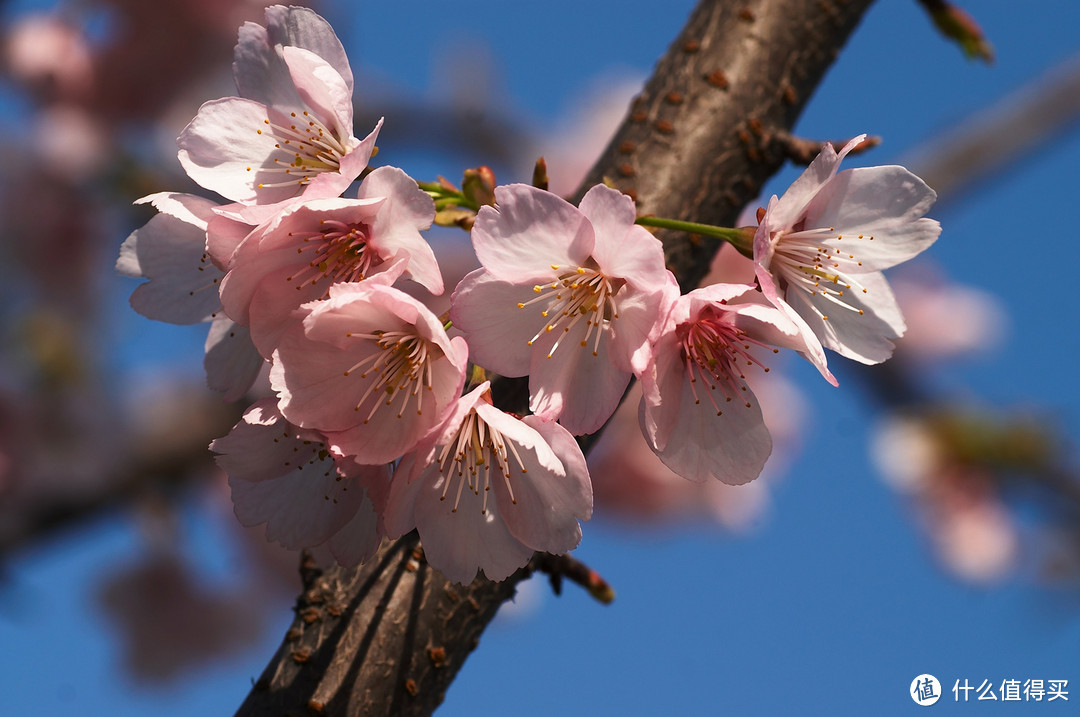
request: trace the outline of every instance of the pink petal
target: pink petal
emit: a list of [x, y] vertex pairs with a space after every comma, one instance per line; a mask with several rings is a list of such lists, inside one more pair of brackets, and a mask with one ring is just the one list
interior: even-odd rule
[[642, 430], [647, 440], [654, 449], [663, 449], [666, 445], [669, 433], [677, 423], [682, 407], [683, 384], [686, 380], [686, 369], [681, 354], [681, 343], [673, 330], [666, 333], [656, 342], [650, 367], [640, 375], [643, 396], [640, 409], [640, 417]]
[[250, 21], [240, 26], [239, 39], [234, 52], [233, 70], [240, 96], [267, 104], [292, 106], [299, 104], [299, 99], [281, 54], [282, 46], [293, 46], [310, 50], [333, 66], [352, 89], [352, 75], [344, 49], [327, 22], [308, 8], [274, 6], [266, 9], [266, 28]]
[[339, 564], [348, 567], [352, 567], [367, 561], [376, 553], [381, 545], [383, 534], [379, 527], [379, 516], [366, 492], [364, 501], [357, 509], [353, 517], [332, 536], [327, 543], [330, 551]]
[[502, 580], [527, 563], [534, 551], [513, 536], [497, 513], [497, 501], [488, 499], [486, 514], [482, 513], [482, 498], [467, 490], [463, 491], [456, 511], [452, 511], [455, 501], [448, 495], [446, 500], [441, 500], [444, 478], [439, 474], [437, 465], [432, 465], [417, 479], [422, 486], [418, 492], [415, 505], [416, 524], [428, 562], [448, 579], [461, 584], [468, 584], [475, 578], [478, 570], [482, 570], [489, 580]]
[[234, 50], [233, 72], [239, 96], [268, 105], [297, 107], [300, 103], [300, 99], [286, 67], [279, 53], [279, 48], [275, 48], [268, 36], [266, 28], [253, 22], [246, 22], [239, 27], [238, 42]]
[[534, 345], [530, 363], [530, 408], [534, 413], [550, 420], [557, 420], [574, 435], [583, 435], [598, 430], [614, 412], [631, 377], [631, 372], [618, 370], [613, 364], [610, 352], [610, 339], [606, 337], [599, 342], [597, 355], [593, 355], [593, 342], [586, 347], [579, 346], [586, 330], [580, 323], [574, 330], [561, 336], [561, 344], [549, 358], [549, 353], [558, 332], [546, 333]]
[[[441, 419], [443, 411], [458, 397], [463, 381], [468, 352], [463, 339], [448, 340], [437, 318], [419, 302], [399, 291], [370, 280], [357, 284], [339, 284], [332, 287], [329, 299], [305, 305], [303, 310], [308, 312], [301, 325], [291, 327], [282, 336], [271, 370], [271, 384], [280, 396], [279, 409], [293, 423], [325, 432], [329, 444], [344, 455], [354, 455], [363, 463], [391, 462], [401, 456]], [[416, 333], [441, 351], [442, 355], [430, 361], [429, 388], [405, 400], [406, 392], [398, 392], [384, 405], [385, 395], [370, 393], [378, 378], [355, 368], [369, 357], [383, 353], [374, 342], [359, 335], [380, 331], [403, 330]], [[373, 419], [367, 421], [377, 405]]]
[[290, 549], [310, 547], [323, 543], [350, 521], [364, 501], [364, 488], [356, 480], [342, 480], [332, 471], [333, 461], [328, 459], [327, 466], [313, 464], [280, 477], [254, 483], [233, 477], [229, 480], [235, 512], [241, 524], [248, 527], [266, 523], [266, 538]]
[[282, 53], [292, 79], [303, 102], [312, 110], [312, 114], [341, 141], [352, 136], [353, 105], [351, 88], [340, 74], [327, 62], [311, 51], [297, 47], [284, 47]]
[[[500, 431], [507, 440], [515, 444], [527, 472], [516, 470], [517, 464], [513, 462], [509, 482], [513, 492], [513, 498], [502, 482], [494, 484], [499, 513], [509, 531], [522, 543], [534, 549], [555, 554], [566, 552], [577, 546], [581, 538], [581, 529], [578, 520], [591, 514], [591, 485], [583, 456], [573, 472], [568, 473], [540, 433], [533, 426], [546, 423], [545, 428], [558, 425], [534, 416], [526, 423], [503, 414], [493, 407], [480, 405], [476, 411], [487, 423]], [[572, 443], [577, 444], [565, 429], [557, 428]], [[495, 413], [499, 413], [506, 418], [502, 421]]]
[[349, 522], [365, 502], [365, 483], [386, 482], [389, 478], [388, 466], [350, 466], [358, 472], [347, 477], [343, 477], [329, 452], [313, 435], [288, 424], [274, 407], [271, 399], [264, 399], [252, 405], [230, 433], [210, 444], [219, 464], [230, 476], [235, 511], [241, 523], [247, 526], [267, 523], [267, 538], [290, 548], [308, 547], [322, 543]]
[[936, 200], [936, 193], [914, 174], [900, 166], [883, 166], [850, 170], [837, 174], [823, 189], [807, 210], [806, 227], [833, 227], [844, 238], [827, 240], [823, 243], [839, 256], [855, 255], [852, 260], [860, 262], [859, 268], [845, 264], [845, 270], [866, 272], [878, 271], [908, 260], [929, 247], [940, 235], [940, 225], [934, 220], [922, 218]]
[[[383, 200], [323, 199], [294, 204], [284, 210], [270, 222], [256, 229], [236, 250], [231, 269], [222, 281], [221, 300], [226, 312], [237, 321], [251, 327], [256, 344], [265, 355], [271, 355], [281, 333], [291, 320], [290, 313], [301, 304], [326, 297], [332, 279], [325, 277], [310, 281], [312, 253], [305, 250], [308, 236], [318, 233], [324, 220], [336, 220], [348, 224], [371, 224]], [[388, 261], [381, 267], [395, 272], [395, 279], [406, 267]]]
[[339, 173], [326, 172], [321, 174], [313, 179], [305, 194], [311, 198], [339, 196], [366, 168], [374, 151], [379, 133], [383, 125], [384, 119], [380, 118], [371, 132], [359, 141], [353, 140], [354, 144], [349, 150], [339, 161]]
[[[828, 369], [826, 356], [819, 336], [803, 316], [801, 311], [779, 294], [779, 290], [771, 273], [759, 264], [757, 264], [757, 275], [763, 295], [784, 314], [784, 316], [798, 328], [802, 346], [795, 349], [815, 366], [826, 380], [833, 386], [838, 386], [838, 381]], [[812, 312], [805, 304], [805, 300], [801, 300], [803, 311]], [[791, 292], [793, 301], [799, 301], [794, 295], [801, 292]]]
[[644, 368], [649, 344], [657, 339], [666, 318], [679, 295], [679, 288], [670, 272], [665, 272], [667, 280], [653, 287], [660, 290], [650, 292], [634, 291], [627, 285], [616, 298], [618, 302], [618, 318], [611, 323], [612, 331], [611, 355], [614, 365], [621, 371], [640, 373]]
[[353, 84], [353, 78], [346, 52], [329, 23], [323, 18], [308, 8], [298, 7], [284, 7], [279, 5], [266, 8], [266, 21], [269, 41], [275, 45], [299, 47], [311, 51], [331, 65], [345, 81], [351, 94]]
[[451, 297], [450, 317], [455, 327], [466, 333], [473, 361], [501, 375], [515, 377], [528, 375], [531, 350], [529, 343], [535, 334], [543, 325], [543, 319], [532, 316], [528, 309], [519, 309], [517, 304], [527, 302], [535, 296], [531, 287], [511, 284], [498, 279], [485, 269], [479, 269], [470, 273], [461, 281]]
[[210, 445], [210, 450], [218, 454], [215, 459], [219, 466], [230, 475], [243, 480], [254, 482], [276, 478], [286, 474], [295, 468], [291, 465], [295, 455], [293, 440], [273, 440], [291, 435], [295, 438], [299, 434], [288, 426], [274, 404], [273, 399], [267, 398], [256, 401], [246, 409], [241, 421], [236, 424], [226, 436], [214, 440]]
[[647, 290], [660, 286], [668, 280], [662, 244], [646, 228], [635, 225], [636, 213], [633, 200], [625, 194], [604, 185], [595, 185], [581, 200], [580, 209], [593, 226], [595, 241], [591, 254], [606, 276], [624, 278], [637, 288]]
[[582, 520], [587, 520], [591, 517], [593, 508], [593, 493], [590, 475], [585, 457], [577, 441], [571, 433], [557, 423], [545, 420], [537, 416], [526, 416], [520, 420], [539, 433], [559, 459], [567, 476], [567, 483], [574, 487], [569, 491], [563, 491], [561, 499], [557, 503]]
[[728, 403], [720, 389], [712, 393], [715, 403], [707, 398], [709, 388], [698, 385], [696, 399], [688, 379], [681, 382], [680, 404], [672, 425], [659, 427], [659, 432], [668, 434], [666, 444], [661, 448], [653, 447], [659, 457], [671, 470], [691, 480], [700, 481], [713, 477], [731, 485], [740, 485], [757, 478], [771, 452], [772, 443], [756, 398], [749, 390]]
[[225, 271], [229, 268], [231, 258], [240, 244], [253, 229], [253, 225], [240, 221], [230, 214], [215, 212], [214, 216], [210, 218], [207, 224], [206, 243], [206, 249], [216, 266]]
[[495, 188], [497, 207], [482, 206], [472, 232], [473, 244], [481, 264], [497, 278], [517, 284], [545, 283], [559, 275], [553, 267], [582, 266], [593, 249], [594, 237], [591, 225], [577, 208], [553, 194], [527, 185], [514, 184]]
[[358, 199], [382, 197], [386, 199], [372, 225], [372, 243], [389, 255], [394, 255], [403, 250], [409, 254], [407, 273], [436, 296], [444, 292], [442, 276], [433, 251], [427, 241], [421, 236], [420, 230], [429, 229], [435, 216], [434, 202], [428, 194], [419, 189], [417, 183], [400, 169], [393, 167], [380, 167], [369, 174], [361, 184], [358, 193]]
[[218, 205], [211, 200], [195, 195], [172, 192], [160, 192], [143, 197], [135, 201], [135, 205], [150, 204], [161, 213], [174, 217], [185, 223], [206, 229], [208, 221], [214, 216]]

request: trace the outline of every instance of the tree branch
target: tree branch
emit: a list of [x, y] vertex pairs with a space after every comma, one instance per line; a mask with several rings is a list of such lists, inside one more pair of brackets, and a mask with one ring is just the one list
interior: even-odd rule
[[[787, 153], [779, 138], [789, 132], [804, 105], [872, 0], [702, 0], [630, 109], [627, 118], [578, 193], [605, 178], [635, 198], [642, 213], [730, 226], [743, 206], [757, 195], [764, 181], [779, 169]], [[499, 584], [479, 578], [467, 587], [450, 584], [424, 562], [415, 534], [390, 545], [366, 565], [352, 571], [335, 566], [320, 572], [309, 559], [304, 566], [305, 587], [285, 641], [237, 713], [241, 717], [260, 715], [429, 715], [441, 702], [446, 689], [503, 601], [513, 596], [516, 584], [532, 572], [526, 567]], [[718, 241], [660, 231], [671, 269], [684, 289], [694, 288], [706, 272]], [[521, 380], [500, 379], [492, 388], [499, 407], [519, 411], [528, 404]]]

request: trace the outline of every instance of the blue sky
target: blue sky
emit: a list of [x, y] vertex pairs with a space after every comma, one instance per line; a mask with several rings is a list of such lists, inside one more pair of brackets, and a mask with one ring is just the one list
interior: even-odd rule
[[[1069, 714], [1080, 699], [1080, 612], [1076, 593], [1038, 586], [1033, 565], [1023, 565], [1015, 579], [993, 588], [969, 586], [941, 572], [904, 502], [880, 480], [866, 455], [867, 429], [878, 418], [855, 381], [841, 373], [841, 389], [829, 389], [809, 366], [793, 363], [790, 376], [804, 386], [811, 406], [802, 455], [791, 473], [774, 487], [771, 514], [756, 532], [736, 539], [702, 523], [671, 531], [601, 521], [588, 524], [577, 555], [608, 578], [619, 594], [612, 606], [600, 606], [571, 587], [557, 600], [543, 588], [531, 613], [493, 625], [451, 688], [439, 715], [912, 714], [921, 709], [906, 694], [917, 674], [933, 673], [946, 685], [947, 695], [932, 709], [957, 714]], [[1080, 435], [1074, 357], [1080, 353], [1076, 295], [1069, 269], [1080, 262], [1073, 210], [1077, 206], [1080, 135], [1075, 128], [962, 199], [931, 213], [945, 228], [930, 255], [953, 279], [997, 294], [1009, 313], [1010, 333], [997, 352], [924, 377], [938, 391], [1001, 407], [1036, 406], [1059, 421], [1068, 437]], [[602, 72], [648, 72], [681, 26], [693, 3], [675, 2], [457, 3], [452, 14], [415, 2], [329, 8], [360, 78], [373, 78], [407, 96], [430, 93], [447, 54], [480, 45], [490, 53], [495, 89], [507, 113], [535, 129], [557, 122]], [[0, 703], [13, 714], [231, 714], [269, 658], [289, 620], [289, 599], [282, 600], [277, 621], [252, 649], [233, 659], [215, 661], [183, 681], [160, 690], [134, 684], [121, 670], [119, 648], [92, 602], [96, 577], [110, 566], [136, 561], [144, 553], [135, 517], [118, 512], [25, 552], [6, 568], [7, 585], [0, 592]], [[1077, 53], [1080, 6], [1068, 0], [1023, 5], [1003, 0], [967, 2], [998, 51], [991, 67], [965, 61], [958, 49], [939, 38], [913, 0], [880, 0], [811, 102], [797, 130], [808, 137], [842, 137], [867, 132], [883, 136], [884, 146], [851, 164], [890, 164]], [[954, 680], [1067, 679], [1075, 690], [1068, 704], [954, 703], [950, 689]], [[123, 341], [125, 366], [173, 354], [198, 371], [202, 336], [131, 317], [119, 320]], [[236, 560], [202, 504], [194, 500], [183, 515], [184, 550], [193, 562], [207, 563], [205, 581], [229, 581]], [[420, 178], [461, 173], [460, 158], [402, 154], [404, 168]], [[798, 170], [786, 170], [767, 191], [780, 193]], [[115, 294], [125, 297], [131, 286], [117, 278]], [[168, 350], [147, 348], [168, 334]]]

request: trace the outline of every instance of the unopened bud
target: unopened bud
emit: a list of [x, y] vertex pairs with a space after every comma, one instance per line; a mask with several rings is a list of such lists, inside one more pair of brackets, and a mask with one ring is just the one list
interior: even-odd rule
[[544, 157], [539, 157], [535, 165], [532, 180], [532, 185], [537, 188], [546, 191], [548, 190], [549, 180], [547, 170], [546, 161]]
[[494, 192], [496, 184], [495, 174], [487, 165], [472, 169], [465, 170], [462, 188], [462, 192], [466, 199], [478, 206], [495, 205], [495, 197]]
[[994, 62], [994, 50], [987, 40], [981, 28], [967, 12], [949, 2], [932, 2], [929, 6], [931, 17], [938, 28], [943, 34], [957, 41], [965, 55], [969, 59], [981, 59], [988, 63]]

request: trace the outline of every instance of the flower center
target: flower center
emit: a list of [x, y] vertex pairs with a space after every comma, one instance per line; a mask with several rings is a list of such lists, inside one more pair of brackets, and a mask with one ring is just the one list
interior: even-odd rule
[[343, 373], [348, 376], [359, 371], [359, 379], [368, 381], [368, 387], [353, 409], [359, 412], [364, 404], [370, 403], [369, 413], [362, 423], [366, 424], [381, 410], [384, 416], [400, 396], [396, 417], [402, 418], [412, 402], [415, 406], [416, 415], [422, 415], [423, 391], [433, 391], [433, 362], [443, 355], [440, 350], [421, 337], [401, 331], [379, 331], [369, 334], [347, 332], [346, 337], [368, 340], [375, 343], [377, 349]]
[[270, 133], [276, 141], [275, 146], [276, 150], [271, 158], [274, 166], [261, 168], [261, 172], [285, 174], [281, 182], [258, 183], [259, 188], [280, 187], [294, 185], [304, 186], [315, 176], [325, 171], [338, 171], [341, 159], [348, 151], [346, 144], [340, 139], [316, 117], [304, 110], [300, 115], [294, 112], [280, 123], [264, 119], [264, 127], [256, 130], [258, 134]]
[[[438, 459], [440, 470], [444, 478], [441, 500], [445, 502], [452, 483], [457, 483], [451, 512], [457, 512], [463, 492], [466, 487], [476, 496], [481, 496], [481, 515], [487, 515], [488, 495], [492, 486], [492, 473], [498, 471], [513, 503], [517, 503], [511, 483], [512, 458], [516, 465], [516, 469], [523, 473], [527, 472], [514, 444], [507, 441], [500, 432], [483, 421], [475, 411], [470, 411], [462, 423], [454, 438], [444, 445]], [[494, 479], [501, 480], [497, 474]]]
[[[329, 279], [328, 285], [340, 282], [359, 282], [367, 277], [373, 267], [383, 263], [368, 243], [369, 229], [365, 224], [347, 224], [339, 220], [322, 219], [319, 231], [306, 234], [290, 232], [289, 236], [302, 243], [297, 249], [297, 254], [306, 255], [308, 264], [286, 278], [286, 282], [295, 282], [295, 289], [300, 290], [306, 286], [313, 285], [324, 279]], [[323, 298], [327, 298], [328, 294], [324, 293]]]
[[[527, 302], [520, 302], [516, 305], [521, 309], [532, 306], [538, 307], [545, 323], [527, 344], [531, 346], [545, 334], [557, 331], [561, 333], [555, 341], [548, 353], [548, 358], [552, 357], [564, 337], [576, 328], [579, 333], [583, 331], [583, 335], [579, 340], [580, 347], [588, 348], [591, 342], [593, 357], [598, 355], [601, 338], [613, 329], [613, 322], [619, 318], [616, 296], [626, 281], [619, 279], [610, 279], [595, 268], [578, 267], [572, 270], [565, 271], [549, 284], [533, 286], [533, 291], [538, 295]], [[552, 264], [552, 269], [558, 271], [560, 267]]]
[[[861, 241], [874, 241], [874, 236], [860, 234], [855, 236], [847, 235], [850, 241], [847, 253], [838, 247], [826, 245], [826, 240], [834, 239], [838, 242], [843, 240], [845, 235], [836, 234], [834, 227], [780, 233], [774, 240], [775, 246], [772, 262], [773, 271], [781, 280], [781, 288], [795, 287], [814, 296], [818, 296], [844, 309], [861, 314], [865, 313], [846, 292], [858, 291], [865, 294], [868, 290], [852, 275], [859, 273], [863, 262], [856, 260], [857, 243]], [[827, 320], [828, 316], [819, 310], [822, 319]]]
[[[695, 323], [681, 325], [677, 330], [682, 343], [682, 355], [695, 403], [700, 404], [702, 400], [700, 386], [708, 388], [704, 398], [712, 403], [718, 415], [722, 415], [721, 404], [732, 402], [735, 397], [749, 391], [743, 368], [757, 365], [768, 373], [768, 369], [752, 352], [753, 345], [764, 347], [776, 354], [778, 350], [752, 338], [712, 309], [707, 309]], [[751, 406], [750, 402], [740, 398], [747, 408]]]

